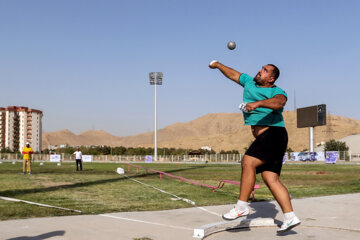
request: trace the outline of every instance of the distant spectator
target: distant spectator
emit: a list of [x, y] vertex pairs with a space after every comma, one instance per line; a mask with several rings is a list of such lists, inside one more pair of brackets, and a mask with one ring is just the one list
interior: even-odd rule
[[23, 174], [26, 174], [27, 171], [30, 175], [31, 173], [31, 162], [33, 151], [34, 150], [30, 147], [30, 143], [28, 142], [26, 142], [26, 146], [24, 147], [22, 151], [23, 157]]
[[80, 171], [82, 171], [82, 153], [79, 148], [76, 149], [78, 150], [74, 152], [73, 155], [75, 155], [76, 163], [76, 171], [79, 171], [79, 165], [80, 167]]

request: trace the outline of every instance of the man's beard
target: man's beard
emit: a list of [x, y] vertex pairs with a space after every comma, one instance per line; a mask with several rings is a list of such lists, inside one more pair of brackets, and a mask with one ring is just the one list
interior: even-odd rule
[[261, 77], [260, 73], [258, 72], [254, 78], [254, 81], [259, 84], [261, 83], [260, 77]]

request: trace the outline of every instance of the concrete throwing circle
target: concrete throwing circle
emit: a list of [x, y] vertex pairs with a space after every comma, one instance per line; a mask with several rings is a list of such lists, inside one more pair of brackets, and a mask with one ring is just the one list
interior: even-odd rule
[[277, 227], [258, 227], [248, 228], [229, 230], [218, 232], [210, 235], [204, 238], [206, 240], [224, 239], [229, 240], [250, 239], [279, 239], [280, 236], [282, 240], [283, 239], [299, 240], [310, 239], [322, 239], [333, 240], [337, 239], [346, 240], [360, 239], [360, 231], [356, 230], [327, 227], [317, 226], [311, 226], [301, 225], [283, 234], [276, 234]]

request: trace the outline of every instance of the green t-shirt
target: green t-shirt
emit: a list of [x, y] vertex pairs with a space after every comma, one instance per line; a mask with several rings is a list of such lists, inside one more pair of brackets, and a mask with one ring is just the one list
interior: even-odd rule
[[[285, 96], [287, 98], [286, 92], [280, 88], [276, 86], [270, 87], [268, 88], [264, 87], [260, 87], [254, 80], [254, 78], [246, 74], [241, 74], [239, 81], [240, 85], [244, 87], [243, 99], [244, 103], [249, 103], [267, 99], [272, 98], [276, 95], [280, 94]], [[244, 117], [245, 125], [254, 125], [271, 126], [286, 127], [282, 115], [283, 109], [278, 110], [274, 110], [267, 108], [259, 108], [247, 113], [245, 112], [243, 113]]]

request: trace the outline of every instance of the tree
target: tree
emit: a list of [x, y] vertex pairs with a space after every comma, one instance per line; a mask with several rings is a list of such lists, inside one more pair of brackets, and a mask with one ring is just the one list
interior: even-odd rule
[[329, 141], [325, 143], [325, 145], [324, 150], [327, 151], [348, 151], [349, 149], [349, 148], [346, 144], [345, 142], [337, 141], [336, 141], [332, 139], [332, 140]]
[[209, 154], [215, 154], [216, 153], [213, 149], [209, 150], [205, 149], [198, 149], [199, 153], [200, 151], [202, 155]]
[[50, 153], [49, 149], [45, 149], [41, 152], [44, 154], [49, 154]]
[[292, 158], [291, 157], [291, 152], [293, 152], [295, 151], [291, 148], [289, 147], [287, 148], [285, 153], [287, 154], [288, 159]]
[[244, 147], [244, 152], [246, 152], [255, 140], [251, 140], [253, 141], [250, 141], [247, 147]]
[[3, 148], [1, 149], [1, 153], [13, 153], [13, 151], [12, 151], [7, 147], [8, 148]]
[[[123, 146], [110, 147], [105, 145], [101, 146], [72, 146], [66, 145], [65, 147], [61, 148], [54, 149], [55, 152], [60, 153], [71, 154], [79, 147], [83, 155], [111, 155], [109, 154], [116, 155], [150, 155], [154, 154], [154, 148], [148, 147], [147, 148], [141, 147], [129, 147], [127, 148]], [[172, 148], [169, 148], [163, 147], [165, 148], [158, 148], [158, 155], [186, 155], [190, 152], [196, 151], [203, 155], [206, 154], [214, 154], [217, 153], [213, 150], [209, 151], [209, 150], [200, 149], [196, 150], [192, 149]], [[234, 149], [227, 151], [221, 150], [220, 154], [239, 154], [239, 151]], [[42, 152], [47, 154], [52, 152], [48, 149], [46, 149]]]
[[237, 150], [230, 150], [226, 151], [222, 150], [221, 149], [220, 154], [239, 154], [239, 151]]

